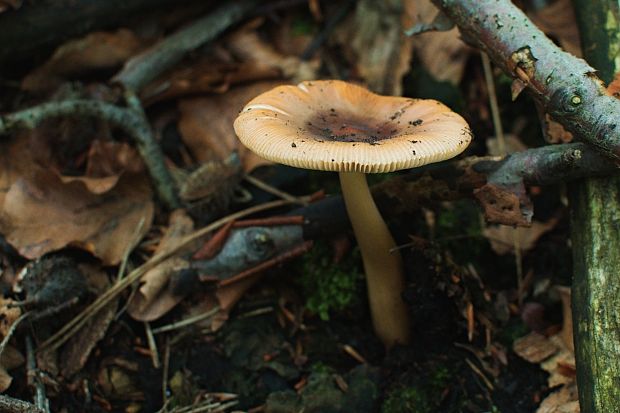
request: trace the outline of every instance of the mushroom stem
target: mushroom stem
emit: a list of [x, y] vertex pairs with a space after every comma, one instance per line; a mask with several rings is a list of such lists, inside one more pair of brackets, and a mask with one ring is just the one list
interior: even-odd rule
[[371, 315], [374, 328], [377, 335], [388, 348], [397, 343], [404, 344], [409, 341], [409, 314], [408, 309], [401, 297], [401, 293], [404, 289], [404, 278], [402, 258], [398, 251], [389, 252], [396, 244], [371, 195], [364, 173], [356, 172], [339, 172], [343, 196], [349, 217], [360, 248], [365, 271]]

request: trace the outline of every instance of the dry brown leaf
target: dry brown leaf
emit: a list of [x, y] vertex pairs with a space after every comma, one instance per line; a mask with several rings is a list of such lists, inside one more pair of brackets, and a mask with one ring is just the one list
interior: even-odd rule
[[559, 123], [552, 119], [549, 114], [545, 114], [545, 118], [543, 122], [544, 133], [546, 141], [553, 144], [564, 143], [568, 143], [573, 141], [573, 136], [571, 132], [565, 130], [563, 126]]
[[614, 75], [614, 78], [610, 84], [608, 85], [607, 90], [608, 94], [617, 98], [620, 98], [620, 72]]
[[193, 314], [201, 314], [206, 313], [217, 307], [220, 308], [216, 315], [209, 320], [208, 327], [213, 331], [217, 331], [223, 326], [228, 319], [229, 313], [238, 301], [242, 298], [246, 291], [250, 289], [260, 279], [259, 275], [248, 278], [239, 280], [233, 283], [218, 287], [214, 292], [210, 293], [199, 303], [189, 311]]
[[115, 265], [119, 263], [128, 247], [133, 240], [133, 236], [140, 221], [147, 223], [142, 226], [141, 235], [147, 232], [153, 217], [154, 209], [150, 187], [145, 177], [138, 175], [123, 175], [114, 189], [101, 196], [92, 193], [80, 182], [64, 183], [53, 173], [40, 169], [28, 176], [19, 177], [10, 185], [1, 205], [0, 220], [0, 229], [8, 241], [24, 256], [31, 259], [38, 258], [44, 254], [70, 245], [79, 247], [91, 252], [107, 265]]
[[9, 298], [0, 297], [0, 340], [6, 336], [10, 328], [14, 322], [22, 313], [21, 308], [10, 306], [16, 302]]
[[572, 317], [571, 294], [571, 288], [563, 286], [556, 286], [555, 289], [559, 294], [562, 302], [563, 324], [561, 333], [564, 343], [569, 350], [574, 353], [574, 347], [573, 326]]
[[[169, 287], [169, 283], [172, 276], [179, 271], [189, 267], [189, 262], [185, 259], [178, 257], [171, 257], [147, 272], [141, 279], [141, 285], [137, 292], [128, 303], [127, 312], [135, 319], [142, 321], [152, 321], [162, 316], [182, 300], [184, 296], [179, 294], [173, 294]], [[190, 217], [182, 210], [178, 210], [171, 213], [169, 225], [154, 254], [164, 253], [176, 247], [182, 239], [193, 231], [194, 225]]]
[[[428, 73], [438, 81], [445, 81], [454, 84], [459, 84], [463, 76], [465, 64], [472, 50], [461, 40], [457, 27], [449, 31], [422, 33], [412, 37], [414, 52]], [[437, 9], [430, 0], [410, 0], [405, 2], [407, 12], [410, 17], [412, 24], [425, 23], [431, 22], [438, 13]]]
[[488, 154], [492, 156], [504, 156], [504, 155], [527, 150], [528, 148], [519, 138], [516, 134], [504, 134], [504, 147], [502, 152], [501, 147], [498, 137], [494, 137], [488, 138], [486, 144], [487, 144]]
[[[119, 298], [115, 298], [90, 319], [86, 325], [80, 329], [78, 333], [71, 337], [63, 347], [60, 353], [60, 372], [65, 377], [70, 377], [82, 370], [86, 363], [92, 351], [100, 340], [103, 339], [110, 324], [116, 316]], [[110, 286], [110, 281], [106, 273], [100, 268], [93, 265], [83, 263], [79, 265], [79, 269], [86, 279], [89, 289], [98, 296], [105, 292]]]
[[170, 71], [147, 86], [141, 93], [141, 97], [149, 104], [164, 100], [185, 96], [194, 96], [209, 93], [224, 93], [231, 87], [238, 84], [264, 80], [270, 80], [286, 78], [295, 83], [304, 80], [311, 80], [316, 78], [316, 73], [320, 64], [319, 60], [303, 61], [296, 56], [282, 54], [257, 34], [256, 30], [262, 23], [262, 19], [255, 19], [231, 34], [222, 41], [211, 55], [203, 57], [196, 61]]
[[295, 21], [296, 17], [292, 12], [282, 17], [281, 24], [273, 25], [268, 25], [267, 29], [272, 33], [270, 37], [272, 43], [279, 52], [285, 55], [301, 56], [314, 39], [316, 34], [312, 32], [300, 31], [295, 29]]
[[535, 413], [580, 413], [580, 408], [578, 398], [577, 384], [575, 383], [568, 386], [564, 386], [559, 390], [552, 393], [543, 400]]
[[11, 345], [7, 345], [4, 349], [0, 358], [0, 363], [6, 370], [11, 370], [20, 366], [25, 362], [25, 358], [23, 354], [16, 348]]
[[545, 336], [539, 333], [533, 332], [514, 341], [513, 345], [513, 349], [516, 354], [530, 363], [539, 363], [555, 354], [558, 350], [557, 346]]
[[185, 96], [192, 96], [210, 93], [225, 93], [232, 85], [250, 81], [281, 78], [281, 73], [277, 68], [263, 65], [256, 65], [256, 62], [229, 63], [213, 61], [213, 57], [209, 56], [186, 67], [176, 69], [148, 85], [141, 93], [141, 97], [148, 105], [162, 101]]
[[3, 366], [0, 365], [0, 392], [3, 392], [7, 390], [10, 386], [12, 382], [12, 377]]
[[530, 227], [521, 227], [515, 228], [503, 225], [489, 225], [483, 231], [484, 236], [489, 240], [492, 249], [499, 255], [504, 255], [514, 251], [514, 233], [517, 232], [521, 251], [526, 252], [532, 249], [540, 237], [554, 228], [559, 219], [554, 217], [546, 222], [533, 221]]
[[529, 14], [529, 16], [536, 25], [544, 32], [548, 35], [555, 37], [559, 42], [563, 49], [572, 54], [579, 57], [581, 56], [581, 50], [579, 33], [575, 18], [573, 6], [571, 0], [558, 0], [535, 12]]
[[243, 146], [237, 138], [232, 125], [239, 112], [247, 102], [259, 94], [284, 83], [280, 82], [259, 82], [253, 84], [235, 87], [225, 94], [193, 99], [187, 99], [179, 101], [179, 109], [181, 116], [179, 123], [179, 127], [183, 140], [196, 160], [202, 163], [212, 160], [225, 161], [233, 151], [237, 151], [245, 171], [249, 171], [260, 165], [270, 164], [269, 162], [259, 157]]
[[409, 14], [405, 12], [405, 7], [400, 0], [392, 0], [380, 2], [373, 0], [362, 0], [357, 3], [355, 11], [352, 16], [339, 25], [333, 36], [342, 49], [346, 58], [354, 68], [354, 73], [364, 80], [370, 89], [381, 94], [402, 95], [402, 78], [409, 71], [412, 52], [412, 40], [404, 34], [405, 29], [409, 28], [412, 24]]
[[59, 176], [63, 183], [68, 183], [77, 181], [82, 182], [89, 191], [96, 194], [102, 194], [112, 189], [118, 182], [122, 174], [126, 172], [137, 173], [144, 170], [144, 165], [137, 151], [132, 147], [126, 143], [109, 141], [104, 141], [96, 139], [91, 143], [88, 156], [85, 175], [81, 176]]
[[304, 61], [293, 55], [285, 55], [276, 50], [271, 44], [266, 42], [260, 38], [254, 27], [247, 27], [230, 35], [226, 40], [227, 47], [237, 59], [248, 62], [256, 71], [268, 73], [275, 71], [282, 77], [290, 79], [294, 84], [305, 80], [315, 80], [320, 64], [320, 60]]
[[12, 376], [8, 372], [8, 371], [18, 367], [24, 363], [25, 359], [23, 355], [14, 347], [10, 345], [6, 345], [0, 359], [0, 394], [7, 390], [10, 386], [12, 382]]
[[[576, 370], [575, 359], [572, 345], [572, 318], [570, 307], [567, 303], [570, 298], [570, 290], [566, 287], [555, 287], [559, 293], [563, 303], [563, 327], [559, 333], [549, 337], [534, 332], [516, 340], [513, 345], [513, 349], [517, 355], [532, 363], [540, 363], [541, 368], [549, 373], [548, 384], [550, 388], [562, 386], [559, 390], [549, 395], [540, 405], [536, 413], [579, 413], [579, 407], [576, 380]], [[567, 344], [567, 338], [570, 334], [570, 340]]]
[[94, 32], [80, 39], [70, 41], [59, 47], [48, 61], [25, 77], [22, 82], [22, 89], [30, 91], [48, 91], [54, 89], [65, 80], [72, 77], [90, 73], [97, 71], [119, 67], [128, 59], [144, 47], [144, 43], [130, 31], [126, 29], [120, 29], [114, 32]]

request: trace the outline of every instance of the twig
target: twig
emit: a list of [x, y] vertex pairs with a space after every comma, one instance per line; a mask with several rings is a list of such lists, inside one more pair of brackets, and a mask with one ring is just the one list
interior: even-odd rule
[[150, 326], [150, 322], [144, 322], [145, 331], [150, 352], [153, 366], [156, 370], [160, 368], [160, 360], [159, 353], [155, 339], [153, 331]]
[[169, 324], [152, 330], [153, 334], [158, 334], [175, 330], [189, 326], [212, 317], [220, 311], [220, 307], [218, 305], [212, 309], [204, 313], [191, 317], [185, 319], [180, 321]]
[[195, 241], [203, 237], [209, 233], [219, 228], [227, 223], [258, 212], [291, 204], [290, 202], [282, 200], [278, 200], [245, 209], [218, 220], [205, 227], [198, 230], [184, 238], [175, 248], [160, 254], [154, 256], [148, 261], [134, 270], [124, 278], [118, 281], [79, 314], [38, 347], [37, 351], [50, 350], [57, 349], [84, 326], [88, 321], [92, 317], [129, 286], [142, 277], [146, 272], [165, 260], [174, 255], [180, 250]]
[[620, 128], [617, 123], [620, 118], [620, 100], [607, 94], [603, 83], [596, 75], [596, 71], [584, 61], [562, 50], [531, 22], [524, 13], [508, 0], [432, 0], [434, 4], [457, 25], [466, 40], [485, 52], [506, 74], [524, 83], [533, 96], [551, 116], [568, 130], [609, 157], [620, 160]]
[[[504, 157], [507, 153], [507, 146], [505, 140], [504, 132], [501, 120], [490, 59], [486, 53], [481, 52], [481, 56], [482, 60], [485, 79], [489, 96], [489, 100], [495, 133], [498, 144], [500, 155]], [[522, 258], [519, 232], [517, 228], [512, 228], [513, 249], [515, 258], [515, 262], [517, 283], [517, 290], [521, 292], [523, 281]], [[523, 294], [518, 294], [518, 302], [521, 307], [523, 300]]]
[[44, 413], [44, 411], [33, 404], [28, 402], [13, 398], [9, 396], [4, 395], [0, 395], [0, 411], [6, 413]]
[[12, 336], [21, 322], [25, 319], [30, 316], [31, 312], [26, 312], [16, 319], [11, 325], [5, 336], [0, 344], [0, 356], [1, 356], [5, 349]]
[[46, 413], [50, 413], [49, 405], [49, 401], [46, 396], [45, 387], [40, 378], [40, 373], [36, 364], [36, 357], [34, 352], [32, 340], [30, 336], [26, 336], [27, 369], [28, 383], [30, 386], [34, 387], [35, 396], [34, 397], [36, 407], [41, 411]]
[[143, 113], [130, 108], [123, 108], [101, 101], [77, 99], [46, 103], [6, 115], [0, 116], [0, 135], [11, 133], [20, 129], [35, 129], [42, 121], [52, 118], [67, 116], [96, 117], [107, 121], [121, 129], [131, 137], [136, 144], [138, 150], [144, 161], [152, 179], [159, 197], [169, 208], [175, 208], [180, 205], [176, 196], [176, 192], [173, 180], [165, 165], [161, 151], [153, 138], [150, 127]]
[[339, 8], [329, 17], [321, 31], [313, 38], [309, 45], [305, 48], [300, 57], [303, 60], [310, 60], [321, 46], [329, 37], [340, 21], [344, 19], [356, 3], [356, 0], [347, 0], [341, 4]]
[[264, 191], [272, 194], [282, 199], [287, 200], [293, 203], [297, 203], [301, 205], [307, 205], [307, 201], [304, 201], [300, 198], [292, 195], [277, 188], [272, 186], [261, 180], [248, 174], [247, 173], [244, 177], [245, 180], [260, 189]]
[[170, 340], [166, 336], [165, 342], [163, 362], [162, 375], [162, 395], [163, 405], [162, 410], [166, 409], [169, 402], [168, 395], [168, 382], [170, 359], [170, 348], [171, 350]]
[[136, 92], [141, 90], [146, 84], [181, 60], [187, 52], [191, 51], [213, 39], [229, 27], [238, 22], [254, 7], [260, 2], [256, 0], [241, 0], [243, 1], [228, 2], [210, 14], [197, 20], [188, 26], [180, 30], [156, 44], [151, 48], [129, 60], [121, 71], [112, 80], [121, 84], [128, 90]]
[[140, 241], [140, 234], [145, 223], [144, 217], [142, 217], [133, 232], [130, 243], [125, 250], [122, 258], [121, 263], [117, 272], [117, 279], [120, 279], [124, 277], [130, 255], [132, 251]]

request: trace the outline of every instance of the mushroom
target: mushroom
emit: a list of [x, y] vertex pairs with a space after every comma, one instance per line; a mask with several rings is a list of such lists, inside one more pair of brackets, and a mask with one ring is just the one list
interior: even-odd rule
[[361, 253], [366, 276], [371, 317], [376, 334], [388, 348], [396, 343], [407, 344], [410, 334], [408, 309], [401, 297], [405, 281], [400, 253], [393, 250], [396, 244], [374, 202], [366, 181], [365, 173], [381, 173], [411, 168], [452, 158], [462, 152], [471, 140], [471, 132], [465, 120], [440, 102], [399, 97], [379, 96], [357, 85], [335, 80], [301, 82], [296, 86], [279, 86], [256, 97], [245, 106], [234, 123], [235, 132], [243, 144], [260, 156], [272, 161], [300, 168], [339, 172], [342, 191], [347, 210]]

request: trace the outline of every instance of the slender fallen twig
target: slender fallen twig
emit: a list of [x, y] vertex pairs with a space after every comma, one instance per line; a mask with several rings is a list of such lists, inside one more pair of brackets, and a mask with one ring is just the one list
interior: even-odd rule
[[220, 306], [215, 306], [214, 308], [204, 313], [176, 322], [163, 326], [157, 328], [152, 330], [153, 334], [158, 334], [175, 330], [183, 328], [213, 317], [220, 311]]
[[41, 412], [50, 413], [49, 402], [46, 396], [45, 386], [41, 380], [39, 370], [36, 364], [36, 359], [32, 339], [30, 336], [26, 336], [27, 369], [28, 385], [33, 387], [35, 395], [34, 396], [35, 405]]
[[294, 196], [277, 188], [272, 186], [261, 180], [248, 174], [244, 175], [244, 179], [248, 182], [260, 189], [271, 194], [294, 203], [297, 203], [301, 205], [307, 205], [307, 201], [304, 201], [300, 198]]
[[134, 230], [134, 233], [132, 234], [130, 243], [125, 250], [122, 258], [121, 263], [117, 272], [117, 279], [120, 279], [124, 277], [127, 266], [128, 260], [129, 262], [129, 257], [132, 251], [137, 245], [141, 240], [140, 233], [141, 233], [145, 223], [144, 217], [142, 217], [137, 225]]
[[30, 312], [26, 312], [16, 319], [11, 325], [5, 336], [0, 344], [0, 356], [1, 356], [5, 349], [12, 336], [22, 321], [29, 317], [31, 313]]
[[112, 80], [122, 85], [125, 89], [136, 92], [142, 89], [146, 84], [181, 60], [187, 52], [191, 51], [215, 38], [230, 26], [238, 22], [260, 2], [256, 0], [241, 0], [243, 1], [228, 2], [206, 16], [199, 19], [156, 44], [151, 48], [129, 60], [121, 71]]
[[245, 209], [218, 220], [205, 227], [198, 230], [187, 236], [174, 248], [164, 253], [153, 256], [150, 260], [134, 270], [124, 278], [118, 281], [109, 289], [101, 295], [91, 304], [73, 319], [67, 323], [58, 331], [39, 346], [38, 351], [57, 349], [82, 328], [88, 321], [93, 316], [97, 313], [124, 290], [142, 277], [146, 272], [165, 260], [169, 258], [188, 245], [215, 230], [221, 227], [227, 223], [255, 213], [291, 204], [290, 202], [283, 200], [278, 200]]
[[156, 341], [155, 342], [154, 334], [149, 322], [144, 322], [145, 331], [150, 352], [153, 366], [156, 370], [160, 368], [160, 359]]
[[[487, 54], [481, 51], [481, 56], [485, 80], [489, 96], [489, 104], [491, 111], [496, 138], [498, 142], [499, 152], [500, 156], [506, 156], [507, 152], [507, 148], [499, 108], [493, 74], [491, 63]], [[522, 258], [519, 233], [516, 227], [512, 231], [513, 249], [515, 260], [517, 287], [519, 292], [521, 288], [523, 279]], [[519, 295], [517, 300], [520, 306], [523, 300], [523, 296]]]

